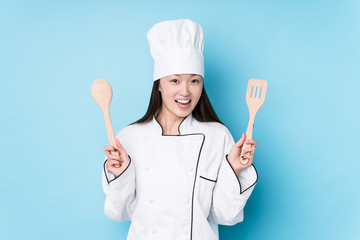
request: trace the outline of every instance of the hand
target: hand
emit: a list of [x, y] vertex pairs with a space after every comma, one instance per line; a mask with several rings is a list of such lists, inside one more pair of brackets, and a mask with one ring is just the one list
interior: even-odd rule
[[111, 145], [105, 146], [104, 149], [106, 155], [108, 159], [105, 166], [108, 171], [112, 173], [116, 178], [118, 176], [126, 169], [130, 162], [130, 159], [128, 155], [122, 146], [117, 138], [116, 137], [116, 142], [117, 148]]
[[[255, 140], [251, 139], [248, 140], [244, 148], [244, 144], [246, 137], [246, 136], [243, 132], [243, 134], [239, 141], [233, 145], [228, 156], [228, 158], [229, 162], [237, 175], [241, 172], [240, 171], [252, 165], [255, 151], [255, 147], [257, 146], [257, 142]], [[244, 159], [248, 159], [248, 163], [244, 165], [241, 163], [240, 159], [242, 159], [242, 155]]]

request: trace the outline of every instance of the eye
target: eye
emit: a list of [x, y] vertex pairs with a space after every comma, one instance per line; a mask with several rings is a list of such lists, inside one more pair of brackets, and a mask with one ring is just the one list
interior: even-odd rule
[[171, 82], [176, 83], [180, 82], [176, 79], [172, 79]]
[[191, 83], [196, 84], [200, 82], [198, 79], [195, 79], [191, 80]]

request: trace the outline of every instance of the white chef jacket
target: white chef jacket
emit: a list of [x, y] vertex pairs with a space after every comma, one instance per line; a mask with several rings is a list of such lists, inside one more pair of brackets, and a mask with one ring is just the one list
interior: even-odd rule
[[218, 224], [225, 225], [233, 225], [243, 220], [243, 209], [259, 177], [253, 164], [236, 175], [226, 157], [234, 143], [234, 139], [228, 129], [222, 124], [215, 122], [198, 122], [190, 113], [179, 126], [179, 135], [164, 135], [161, 126], [154, 117], [151, 122], [130, 125], [121, 130], [117, 137], [130, 158], [130, 163], [123, 173], [116, 178], [104, 167], [102, 178], [103, 188], [106, 195], [104, 210], [107, 217], [116, 221], [131, 221], [127, 239], [132, 240], [205, 240], [218, 240]]

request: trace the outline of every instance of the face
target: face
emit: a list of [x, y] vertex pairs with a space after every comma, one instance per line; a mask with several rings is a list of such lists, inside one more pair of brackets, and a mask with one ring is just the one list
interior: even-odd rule
[[192, 112], [196, 106], [201, 96], [202, 91], [203, 87], [203, 79], [200, 75], [190, 74], [177, 74], [175, 75], [171, 75], [160, 79], [159, 90], [161, 94], [162, 100], [162, 105], [161, 114], [169, 114], [173, 117], [184, 118]]

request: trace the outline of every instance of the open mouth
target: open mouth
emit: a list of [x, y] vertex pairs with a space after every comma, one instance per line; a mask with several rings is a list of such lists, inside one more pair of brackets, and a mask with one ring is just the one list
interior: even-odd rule
[[185, 109], [189, 107], [190, 105], [191, 100], [175, 100], [175, 101], [180, 108]]

